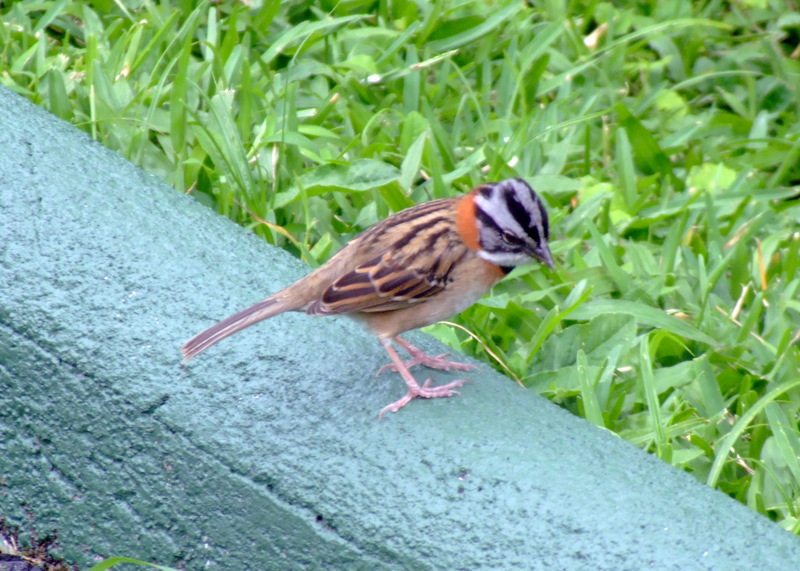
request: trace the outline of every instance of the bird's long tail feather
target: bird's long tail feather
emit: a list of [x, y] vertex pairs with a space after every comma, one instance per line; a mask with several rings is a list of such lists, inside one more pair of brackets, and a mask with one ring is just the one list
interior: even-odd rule
[[273, 297], [258, 303], [235, 314], [219, 322], [195, 336], [184, 344], [181, 349], [184, 356], [184, 362], [192, 358], [223, 339], [239, 331], [263, 320], [274, 316], [287, 310], [286, 306]]

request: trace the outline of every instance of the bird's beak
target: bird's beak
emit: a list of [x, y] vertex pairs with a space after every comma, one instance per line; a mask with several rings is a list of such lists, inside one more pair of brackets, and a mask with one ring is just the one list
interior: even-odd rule
[[538, 260], [552, 270], [554, 268], [554, 264], [551, 252], [550, 253], [549, 245], [545, 242], [544, 242], [529, 252], [532, 258]]

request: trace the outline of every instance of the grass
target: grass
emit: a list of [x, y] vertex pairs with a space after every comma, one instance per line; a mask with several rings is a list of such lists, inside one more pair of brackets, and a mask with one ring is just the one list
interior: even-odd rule
[[455, 321], [481, 339], [446, 324], [428, 330], [460, 351], [483, 356], [491, 350], [524, 385], [726, 493], [795, 534], [800, 533], [800, 225], [800, 15], [790, 1], [641, 1], [624, 7], [602, 2], [366, 0], [223, 3], [41, 0], [0, 6], [0, 81], [219, 212], [317, 266], [356, 233], [400, 208], [428, 199], [461, 193], [484, 181], [522, 175], [544, 196], [550, 211], [557, 270], [523, 267]]

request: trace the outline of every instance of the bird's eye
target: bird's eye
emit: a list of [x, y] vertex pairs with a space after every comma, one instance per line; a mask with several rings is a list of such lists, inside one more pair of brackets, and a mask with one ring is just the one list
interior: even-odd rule
[[509, 232], [503, 232], [502, 237], [503, 241], [510, 245], [514, 245], [517, 246], [522, 244], [522, 240], [514, 234]]

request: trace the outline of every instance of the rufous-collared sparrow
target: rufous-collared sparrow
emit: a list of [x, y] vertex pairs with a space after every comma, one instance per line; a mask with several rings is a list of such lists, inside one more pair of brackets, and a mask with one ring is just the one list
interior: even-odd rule
[[[548, 244], [548, 217], [540, 198], [524, 180], [516, 178], [479, 186], [466, 195], [435, 200], [407, 208], [387, 218], [354, 238], [326, 263], [305, 277], [268, 298], [227, 318], [195, 336], [181, 348], [187, 361], [221, 340], [253, 324], [287, 311], [303, 311], [310, 315], [346, 314], [364, 322], [378, 337], [392, 362], [388, 367], [400, 373], [408, 387], [407, 395], [381, 410], [396, 412], [415, 397], [431, 398], [452, 396], [466, 380], [460, 379], [441, 386], [431, 387], [431, 378], [420, 386], [408, 368], [418, 364], [437, 369], [469, 370], [475, 366], [448, 361], [446, 355], [430, 356], [399, 337], [401, 333], [437, 322], [462, 311], [474, 303], [515, 266], [535, 259], [553, 269], [553, 263]], [[392, 345], [393, 339], [411, 355], [411, 360], [403, 363]]]

